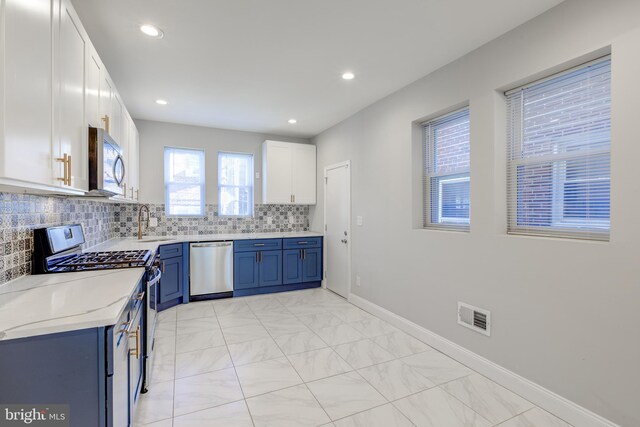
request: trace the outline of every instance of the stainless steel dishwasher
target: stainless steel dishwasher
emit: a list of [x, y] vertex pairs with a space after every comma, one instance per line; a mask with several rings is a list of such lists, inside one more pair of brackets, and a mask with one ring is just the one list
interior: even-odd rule
[[215, 298], [228, 297], [233, 295], [233, 242], [227, 241], [220, 241], [218, 242], [208, 242], [192, 243], [190, 246], [190, 300], [210, 299]]

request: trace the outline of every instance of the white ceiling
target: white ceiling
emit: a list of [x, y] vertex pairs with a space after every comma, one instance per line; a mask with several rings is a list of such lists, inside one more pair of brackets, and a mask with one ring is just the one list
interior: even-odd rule
[[[377, 100], [454, 60], [558, 4], [560, 0], [169, 0], [73, 0], [74, 5], [133, 118], [306, 137], [314, 136]], [[164, 30], [166, 36], [158, 41], [140, 33], [139, 25], [150, 22]], [[351, 69], [357, 77], [351, 81], [341, 80], [341, 73]], [[168, 106], [159, 106], [154, 101], [159, 98], [169, 100]], [[298, 119], [297, 125], [287, 124], [289, 117]]]

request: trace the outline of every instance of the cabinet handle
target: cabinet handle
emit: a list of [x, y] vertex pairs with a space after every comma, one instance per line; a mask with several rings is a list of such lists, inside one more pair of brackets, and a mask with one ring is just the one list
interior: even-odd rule
[[123, 195], [126, 199], [127, 191], [127, 187], [126, 183], [123, 183]]
[[70, 185], [70, 170], [71, 170], [69, 165], [70, 163], [70, 156], [66, 153], [64, 153], [62, 158], [56, 158], [56, 161], [58, 161], [63, 163], [63, 177], [61, 178], [57, 178], [58, 181], [62, 181], [64, 186], [65, 185]]
[[256, 258], [255, 262], [258, 263], [259, 261], [259, 252], [256, 252]]
[[110, 123], [110, 119], [108, 115], [104, 115], [106, 116], [102, 117], [102, 121], [104, 122], [104, 128], [107, 133], [109, 133]]
[[306, 259], [306, 251], [305, 249], [301, 250], [303, 251], [303, 260]]
[[263, 254], [264, 253], [260, 252], [260, 262], [262, 262], [263, 258]]
[[136, 195], [135, 198], [138, 202], [139, 200], [139, 189], [136, 189], [135, 191]]
[[136, 359], [139, 359], [140, 355], [140, 324], [136, 329], [135, 333], [135, 337], [136, 345], [135, 350], [131, 349], [129, 354], [135, 355]]
[[126, 321], [128, 322], [123, 322], [121, 325], [121, 329], [119, 329], [118, 333], [124, 333], [128, 334], [129, 333], [128, 326], [130, 323], [130, 321]]
[[308, 244], [308, 241], [299, 241], [296, 243], [301, 245], [304, 244]]
[[266, 245], [263, 243], [255, 243], [254, 246], [257, 247], [262, 247]]
[[295, 204], [295, 193], [293, 196], [293, 201]]
[[300, 252], [299, 255], [301, 261], [303, 258], [303, 251], [304, 250], [300, 249]]
[[161, 268], [161, 272], [164, 273], [165, 271], [165, 261], [162, 261]]
[[72, 157], [73, 156], [69, 155], [67, 157], [67, 185], [71, 186], [72, 176]]
[[133, 186], [130, 190], [131, 192], [131, 199], [134, 199], [134, 190]]

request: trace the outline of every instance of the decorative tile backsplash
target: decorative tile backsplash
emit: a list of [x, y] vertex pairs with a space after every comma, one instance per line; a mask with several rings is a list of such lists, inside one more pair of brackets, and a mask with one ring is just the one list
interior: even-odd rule
[[[122, 204], [77, 198], [0, 193], [0, 285], [8, 281], [30, 273], [33, 247], [33, 229], [45, 227], [78, 223], [83, 225], [86, 241], [84, 248], [93, 246], [115, 237], [132, 237], [137, 235], [138, 204]], [[232, 217], [218, 216], [217, 205], [206, 205], [205, 217], [191, 218], [166, 217], [163, 204], [149, 205], [151, 216], [158, 219], [158, 225], [145, 230], [145, 235], [158, 236], [166, 236], [231, 233], [306, 231], [309, 227], [309, 206], [270, 205], [255, 205], [254, 217]]]
[[[309, 227], [309, 206], [274, 205], [254, 205], [254, 217], [238, 217], [218, 216], [217, 204], [205, 205], [205, 215], [201, 217], [166, 217], [164, 204], [153, 204], [149, 205], [151, 217], [158, 219], [158, 225], [144, 230], [144, 235], [159, 236], [193, 235], [239, 233], [307, 231]], [[137, 235], [138, 206], [121, 204], [115, 213], [115, 233], [123, 238]]]
[[90, 247], [96, 245], [116, 236], [114, 218], [119, 205], [111, 203], [73, 198], [0, 193], [0, 284], [30, 273], [31, 269], [31, 259], [33, 248], [33, 229], [51, 226], [79, 223], [83, 225], [86, 242], [84, 247]]

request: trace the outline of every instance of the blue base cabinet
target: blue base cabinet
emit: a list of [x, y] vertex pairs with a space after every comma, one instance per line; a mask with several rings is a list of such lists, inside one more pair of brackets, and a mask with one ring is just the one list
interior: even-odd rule
[[[163, 310], [178, 304], [188, 301], [188, 287], [184, 285], [188, 282], [188, 256], [184, 257], [188, 252], [188, 244], [179, 243], [175, 244], [163, 245], [159, 247], [160, 266], [162, 274], [158, 289], [158, 296], [159, 310]], [[185, 244], [187, 248], [185, 251]]]
[[258, 252], [238, 252], [234, 254], [234, 290], [239, 289], [257, 288], [259, 284], [260, 267], [258, 261]]
[[308, 239], [264, 239], [236, 241], [234, 245], [234, 296], [240, 296], [293, 290], [320, 286], [322, 278], [322, 236]]

